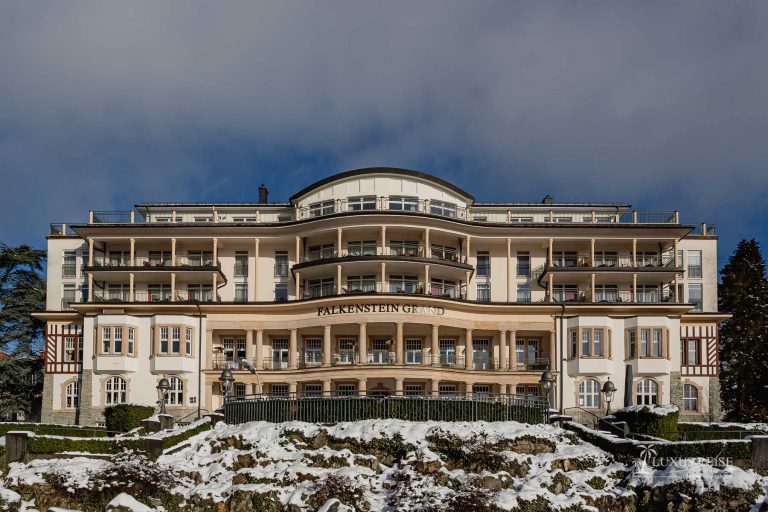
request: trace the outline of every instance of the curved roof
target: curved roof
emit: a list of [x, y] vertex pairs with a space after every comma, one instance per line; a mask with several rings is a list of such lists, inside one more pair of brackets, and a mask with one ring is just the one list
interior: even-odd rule
[[418, 171], [406, 169], [389, 167], [370, 167], [346, 171], [329, 176], [306, 187], [290, 197], [290, 202], [293, 203], [300, 198], [313, 191], [335, 181], [354, 176], [361, 176], [373, 174], [393, 174], [417, 178], [432, 182], [443, 187], [447, 188], [464, 197], [471, 203], [475, 200], [474, 196], [464, 190], [449, 182], [432, 175]]

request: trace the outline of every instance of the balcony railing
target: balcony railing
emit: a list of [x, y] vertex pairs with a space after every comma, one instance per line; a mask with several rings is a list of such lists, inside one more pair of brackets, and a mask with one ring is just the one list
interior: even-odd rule
[[[434, 284], [425, 288], [424, 282], [401, 282], [395, 283], [389, 282], [384, 287], [380, 281], [359, 283], [351, 283], [345, 282], [341, 289], [341, 295], [349, 295], [383, 293], [410, 295], [426, 295], [437, 297], [466, 300], [466, 284], [446, 285]], [[339, 295], [335, 285], [326, 285], [304, 291], [300, 296], [304, 299], [318, 298]]]
[[75, 236], [76, 234], [72, 228], [71, 228], [69, 223], [51, 223], [50, 228], [49, 235]]
[[[596, 291], [593, 301], [591, 291], [581, 290], [574, 291], [554, 292], [552, 302], [572, 302], [595, 303], [665, 303], [674, 302], [674, 293], [667, 291], [662, 292], [656, 291], [641, 291], [634, 293], [628, 290], [604, 291]], [[545, 295], [543, 302], [549, 302], [549, 295]]]
[[143, 255], [134, 257], [133, 265], [130, 258], [112, 258], [108, 256], [99, 256], [93, 258], [93, 266], [105, 268], [138, 267], [148, 268], [161, 267], [184, 267], [193, 269], [198, 268], [203, 268], [208, 269], [221, 267], [218, 259], [216, 264], [209, 258], [197, 258], [180, 255], [176, 255], [175, 264], [171, 257], [152, 257]]
[[603, 254], [597, 253], [593, 259], [591, 253], [577, 253], [570, 256], [553, 258], [549, 267], [560, 269], [561, 268], [590, 268], [595, 269], [600, 268], [604, 269], [617, 268], [675, 268], [675, 256], [671, 253], [655, 254], [657, 255], [638, 254], [634, 260], [631, 254], [624, 253], [610, 254]]
[[201, 302], [202, 303], [221, 302], [221, 298], [218, 294], [214, 295], [209, 292], [183, 291], [177, 291], [173, 302], [170, 291], [153, 292], [139, 291], [134, 291], [132, 299], [128, 291], [117, 292], [119, 291], [94, 292], [93, 297], [93, 302], [118, 303], [134, 302], [139, 303]]
[[120, 224], [127, 223], [143, 223], [144, 219], [139, 213], [134, 210], [127, 211], [90, 211], [90, 224], [100, 223]]

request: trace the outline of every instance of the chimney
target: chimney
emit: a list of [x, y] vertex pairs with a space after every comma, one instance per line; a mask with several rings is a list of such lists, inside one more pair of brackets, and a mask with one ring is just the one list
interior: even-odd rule
[[550, 205], [553, 204], [553, 198], [551, 195], [547, 194], [542, 200], [542, 204]]
[[267, 187], [263, 184], [261, 184], [261, 185], [258, 189], [259, 195], [259, 199], [258, 203], [260, 204], [264, 204], [268, 203], [268, 191]]

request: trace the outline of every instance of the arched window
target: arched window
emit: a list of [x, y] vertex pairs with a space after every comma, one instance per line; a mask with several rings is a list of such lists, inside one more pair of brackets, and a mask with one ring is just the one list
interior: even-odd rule
[[125, 403], [127, 402], [126, 384], [125, 380], [120, 377], [112, 377], [106, 381], [106, 385], [105, 389], [106, 395], [106, 405], [111, 405]]
[[658, 405], [658, 386], [656, 382], [650, 379], [641, 380], [637, 385], [637, 392], [636, 401], [637, 405]]
[[600, 404], [600, 386], [598, 381], [594, 379], [586, 379], [579, 384], [579, 406], [587, 408], [599, 408]]
[[698, 390], [695, 385], [689, 384], [685, 384], [683, 387], [683, 410], [691, 412], [698, 412]]
[[169, 380], [170, 388], [168, 392], [167, 405], [184, 405], [183, 392], [183, 381], [177, 377], [170, 377]]
[[67, 383], [65, 393], [66, 409], [75, 409], [79, 407], [80, 383], [76, 381]]

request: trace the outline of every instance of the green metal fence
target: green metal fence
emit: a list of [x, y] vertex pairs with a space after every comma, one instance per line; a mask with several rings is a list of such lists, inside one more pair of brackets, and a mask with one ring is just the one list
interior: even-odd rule
[[496, 395], [479, 398], [475, 397], [381, 396], [362, 395], [348, 396], [293, 396], [250, 395], [227, 399], [224, 408], [225, 422], [230, 423], [242, 423], [250, 421], [264, 421], [273, 422], [300, 421], [318, 423], [330, 423], [371, 419], [397, 419], [413, 421], [514, 421], [531, 424], [546, 423], [548, 419], [548, 406], [545, 400], [507, 395]]

